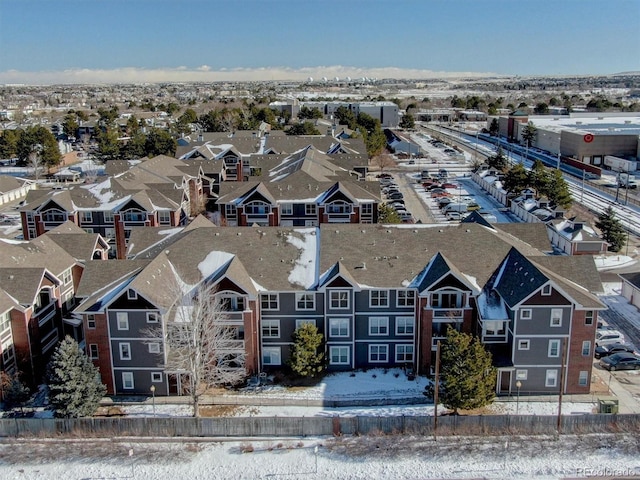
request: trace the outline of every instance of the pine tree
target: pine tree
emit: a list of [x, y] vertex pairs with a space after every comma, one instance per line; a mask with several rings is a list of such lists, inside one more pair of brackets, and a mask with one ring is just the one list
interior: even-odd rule
[[459, 409], [473, 409], [482, 407], [490, 403], [495, 396], [496, 372], [492, 364], [492, 357], [477, 338], [465, 333], [460, 333], [452, 328], [448, 328], [447, 337], [441, 349], [441, 362], [440, 377], [442, 381], [439, 397], [443, 405], [457, 414]]
[[563, 176], [561, 171], [557, 169], [552, 169], [550, 175], [549, 174], [546, 195], [553, 204], [566, 208], [570, 207], [573, 201], [571, 195], [568, 185]]
[[323, 341], [323, 336], [314, 324], [306, 323], [296, 329], [293, 335], [294, 342], [291, 354], [290, 365], [293, 371], [297, 374], [304, 377], [313, 377], [322, 371], [324, 367], [323, 362], [324, 355], [318, 351]]
[[529, 181], [528, 174], [523, 164], [520, 163], [516, 164], [510, 169], [506, 173], [502, 182], [504, 189], [511, 193], [520, 194], [520, 192], [529, 186]]
[[30, 390], [25, 384], [20, 381], [18, 375], [8, 375], [3, 381], [3, 397], [2, 399], [6, 410], [10, 411], [19, 407], [21, 411], [30, 397]]
[[50, 405], [56, 417], [63, 418], [83, 417], [93, 415], [98, 407], [100, 401], [106, 391], [106, 387], [101, 383], [99, 372], [80, 348], [75, 340], [68, 336], [57, 347], [47, 368], [46, 378]]
[[609, 250], [616, 252], [619, 252], [624, 244], [627, 236], [621, 223], [616, 217], [614, 210], [610, 207], [607, 207], [607, 209], [599, 215], [595, 227], [601, 231], [603, 240], [609, 243]]

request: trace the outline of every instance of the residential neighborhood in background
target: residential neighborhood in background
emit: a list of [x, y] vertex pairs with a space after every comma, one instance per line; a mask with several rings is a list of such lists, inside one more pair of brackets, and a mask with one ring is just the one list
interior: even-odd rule
[[[125, 98], [136, 96], [136, 87], [84, 87], [74, 97], [63, 90], [55, 94], [63, 107], [53, 108], [33, 89], [28, 105], [13, 87], [3, 91], [3, 152], [10, 152], [9, 137], [36, 123], [55, 133], [66, 164], [42, 169], [35, 149], [24, 158], [9, 154], [0, 173], [5, 234], [0, 240], [0, 296], [2, 371], [21, 375], [32, 387], [40, 382], [53, 347], [67, 334], [76, 339], [99, 370], [109, 395], [171, 395], [185, 395], [189, 374], [168, 367], [170, 326], [186, 299], [175, 293], [173, 286], [212, 284], [226, 312], [224, 322], [236, 341], [227, 353], [248, 378], [288, 369], [296, 329], [311, 322], [321, 335], [328, 372], [400, 367], [408, 375], [434, 376], [438, 342], [445, 342], [447, 327], [479, 337], [497, 368], [496, 395], [590, 393], [600, 314], [608, 308], [598, 295], [604, 292], [593, 256], [605, 254], [611, 246], [581, 214], [598, 208], [584, 204], [586, 174], [601, 194], [619, 193], [620, 183], [607, 184], [612, 169], [626, 172], [637, 158], [640, 121], [637, 113], [570, 113], [558, 110], [551, 115], [527, 115], [522, 109], [458, 103], [456, 94], [449, 108], [415, 100], [417, 85], [408, 83], [391, 102], [372, 92], [390, 92], [385, 82], [358, 86], [370, 92], [359, 101], [267, 100], [250, 125], [242, 125], [243, 109], [215, 109], [185, 120], [186, 111], [213, 90], [245, 105], [263, 85], [184, 86], [164, 101], [173, 113], [126, 108]], [[560, 169], [562, 161], [581, 188], [570, 186], [573, 202], [587, 207], [568, 217], [566, 208], [533, 187], [507, 191], [507, 169], [537, 161]], [[171, 140], [164, 151], [131, 156], [136, 134], [149, 137], [165, 132]], [[79, 121], [71, 133], [62, 123], [72, 110], [86, 111], [93, 120]], [[88, 91], [102, 95], [123, 107], [94, 109]], [[508, 167], [490, 166], [504, 148]], [[624, 276], [626, 289], [637, 288], [634, 276]], [[640, 203], [626, 187], [625, 204]], [[335, 88], [351, 90], [357, 82], [343, 82]], [[537, 131], [533, 141], [527, 140], [526, 126]], [[31, 110], [44, 111], [50, 120], [32, 115]], [[303, 124], [308, 133], [288, 135]], [[318, 85], [300, 84], [299, 89], [315, 90]], [[112, 159], [104, 153], [115, 146]], [[115, 132], [111, 144], [104, 135]]]

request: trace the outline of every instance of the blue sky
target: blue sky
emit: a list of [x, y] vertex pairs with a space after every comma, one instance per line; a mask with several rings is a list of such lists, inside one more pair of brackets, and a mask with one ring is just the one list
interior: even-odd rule
[[237, 0], [0, 0], [0, 83], [55, 83], [59, 81], [80, 81], [93, 78], [106, 81], [154, 81], [185, 79], [250, 79], [305, 78], [310, 75], [395, 76], [420, 77], [429, 72], [471, 72], [510, 75], [561, 75], [604, 74], [640, 70], [640, 0]]

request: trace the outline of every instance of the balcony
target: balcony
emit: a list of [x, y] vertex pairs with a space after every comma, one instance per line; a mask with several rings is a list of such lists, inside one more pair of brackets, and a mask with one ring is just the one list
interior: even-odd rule
[[37, 320], [40, 327], [45, 323], [51, 318], [52, 318], [56, 311], [56, 302], [54, 298], [54, 301], [45, 306], [38, 308], [34, 309], [34, 313], [33, 318]]
[[240, 353], [240, 352], [244, 353], [245, 349], [245, 340], [229, 340], [220, 342], [218, 349], [219, 352], [234, 353]]
[[239, 311], [225, 311], [224, 314], [226, 318], [222, 323], [223, 325], [238, 326], [244, 326], [244, 321], [243, 312]]
[[436, 322], [448, 322], [446, 321], [463, 322], [463, 310], [458, 308], [433, 308], [433, 321]]
[[352, 214], [353, 213], [350, 212], [346, 213], [326, 213], [328, 223], [350, 223]]
[[268, 226], [269, 224], [269, 218], [270, 214], [268, 213], [264, 213], [266, 214], [246, 214], [246, 221], [248, 225], [257, 224], [263, 226]]

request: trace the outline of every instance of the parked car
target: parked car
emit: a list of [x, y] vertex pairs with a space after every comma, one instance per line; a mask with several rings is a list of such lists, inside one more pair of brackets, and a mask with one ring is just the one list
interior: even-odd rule
[[413, 217], [411, 213], [407, 211], [403, 211], [405, 212], [398, 212], [398, 214], [403, 223], [413, 223], [414, 221]]
[[431, 191], [434, 189], [439, 188], [437, 189], [442, 189], [442, 187], [440, 183], [436, 182], [434, 182], [425, 187], [426, 192], [427, 191]]
[[467, 206], [467, 211], [472, 211], [479, 210], [482, 208], [476, 203], [469, 203]]
[[601, 367], [609, 371], [622, 370], [636, 370], [640, 369], [640, 358], [630, 353], [618, 353], [602, 358], [599, 363]]
[[626, 344], [618, 343], [613, 343], [613, 344], [597, 346], [595, 349], [595, 358], [598, 359], [611, 355], [618, 353], [634, 353], [634, 346]]
[[443, 182], [441, 186], [446, 189], [457, 189], [458, 187], [458, 185], [450, 182]]
[[376, 174], [376, 178], [389, 178], [390, 180], [394, 176], [388, 173], [382, 173], [377, 175]]
[[596, 346], [606, 345], [616, 343], [624, 343], [625, 341], [624, 335], [620, 332], [616, 330], [596, 330]]
[[464, 213], [467, 212], [467, 204], [465, 203], [449, 203], [443, 210], [445, 214], [452, 212]]
[[404, 199], [404, 197], [402, 193], [400, 192], [394, 192], [388, 195], [388, 197], [389, 199], [394, 200], [400, 199]]
[[462, 213], [455, 211], [451, 211], [446, 213], [446, 219], [449, 221], [459, 221], [463, 219], [464, 217]]
[[451, 195], [450, 193], [442, 189], [434, 189], [431, 193], [431, 198], [448, 197], [452, 196]]
[[441, 197], [437, 198], [437, 202], [440, 209], [444, 208], [447, 205], [453, 202], [453, 198], [449, 197], [444, 196], [446, 197]]

